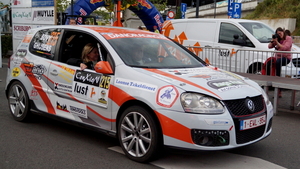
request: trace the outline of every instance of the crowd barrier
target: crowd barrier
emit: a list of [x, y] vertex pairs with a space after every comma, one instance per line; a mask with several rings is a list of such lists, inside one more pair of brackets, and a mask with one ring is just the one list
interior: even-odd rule
[[[185, 46], [190, 50], [207, 63], [213, 66], [229, 71], [234, 72], [242, 76], [247, 77], [257, 82], [260, 86], [264, 86], [266, 92], [268, 92], [268, 87], [272, 86], [275, 88], [274, 93], [274, 97], [273, 104], [275, 116], [277, 113], [278, 97], [278, 93], [279, 89], [285, 89], [292, 90], [290, 106], [290, 110], [294, 110], [295, 102], [295, 97], [296, 91], [300, 91], [300, 52], [265, 51], [251, 50], [243, 50], [231, 51], [227, 49], [223, 48], [199, 47], [195, 47]], [[280, 77], [276, 76], [276, 66], [275, 62], [270, 59], [276, 55], [279, 56], [288, 55], [292, 55], [292, 60], [286, 66], [282, 66]]]
[[300, 52], [285, 52], [281, 51], [259, 50], [242, 50], [240, 49], [235, 51], [233, 50], [231, 51], [225, 48], [198, 47], [194, 47], [186, 46], [187, 48], [209, 64], [228, 71], [235, 72], [256, 74], [275, 75], [275, 62], [272, 62], [272, 60], [266, 64], [266, 61], [271, 57], [277, 55], [277, 56], [292, 55], [292, 60], [286, 66], [282, 66], [281, 73], [281, 77], [294, 78], [300, 78]]

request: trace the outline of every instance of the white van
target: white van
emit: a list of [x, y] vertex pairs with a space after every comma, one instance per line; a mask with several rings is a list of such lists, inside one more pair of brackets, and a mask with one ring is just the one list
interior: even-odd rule
[[[210, 56], [206, 56], [204, 59], [211, 64], [220, 68], [232, 71], [254, 73], [260, 74], [263, 64], [267, 58], [273, 55], [274, 49], [268, 49], [268, 44], [272, 38], [272, 36], [276, 31], [263, 23], [258, 21], [238, 19], [213, 19], [203, 18], [201, 19], [185, 19], [169, 20], [164, 23], [162, 30], [164, 35], [167, 36], [185, 46], [196, 47], [194, 46], [206, 47], [210, 47], [214, 49], [221, 49], [215, 54], [210, 53]], [[282, 76], [296, 78], [300, 78], [300, 63], [297, 59], [297, 54], [293, 54], [293, 60], [286, 66], [282, 67]], [[292, 51], [300, 51], [299, 47], [293, 45]], [[257, 52], [257, 50], [262, 51], [271, 51], [269, 52]], [[223, 68], [225, 64], [227, 67]]]

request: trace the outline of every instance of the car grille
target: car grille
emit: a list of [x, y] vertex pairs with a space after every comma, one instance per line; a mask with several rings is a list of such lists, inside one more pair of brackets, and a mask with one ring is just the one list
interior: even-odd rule
[[[236, 117], [243, 116], [245, 116], [255, 114], [264, 111], [265, 107], [264, 101], [262, 96], [257, 96], [255, 97], [243, 99], [233, 100], [227, 100], [222, 102], [226, 105], [226, 106], [231, 114]], [[252, 111], [248, 108], [247, 104], [246, 99], [251, 99], [254, 104], [254, 110]]]
[[300, 67], [300, 58], [296, 58], [292, 59], [292, 62], [295, 67]]
[[[236, 138], [236, 142], [237, 144], [241, 144], [249, 142], [255, 140], [259, 138], [263, 135], [265, 131], [266, 125], [264, 125], [254, 128], [246, 130], [240, 130], [240, 121], [246, 119], [246, 117], [251, 116], [256, 116], [254, 117], [260, 116], [264, 114], [266, 114], [266, 110], [264, 100], [262, 96], [258, 96], [254, 97], [251, 97], [243, 99], [222, 101], [227, 107], [233, 118], [234, 124], [235, 124]], [[247, 101], [247, 100], [251, 100], [253, 102], [254, 108], [252, 111], [248, 108]]]

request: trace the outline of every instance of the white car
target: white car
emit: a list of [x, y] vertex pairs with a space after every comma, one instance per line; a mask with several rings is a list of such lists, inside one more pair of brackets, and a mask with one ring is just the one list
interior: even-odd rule
[[[16, 121], [25, 121], [30, 119], [32, 113], [48, 116], [97, 130], [118, 138], [121, 146], [126, 155], [131, 159], [140, 162], [146, 162], [157, 158], [163, 145], [168, 146], [196, 150], [223, 150], [248, 145], [261, 140], [268, 136], [272, 130], [273, 107], [263, 89], [255, 82], [230, 72], [206, 65], [207, 64], [185, 48], [160, 34], [141, 30], [115, 27], [85, 26], [65, 26], [43, 27], [29, 30], [27, 34], [9, 61], [7, 75], [6, 93], [11, 113]], [[90, 42], [97, 44], [97, 49], [100, 55], [97, 64], [91, 69], [82, 69], [77, 65], [67, 64], [70, 58], [80, 60], [83, 47]], [[138, 61], [134, 55], [138, 52], [142, 59]]]

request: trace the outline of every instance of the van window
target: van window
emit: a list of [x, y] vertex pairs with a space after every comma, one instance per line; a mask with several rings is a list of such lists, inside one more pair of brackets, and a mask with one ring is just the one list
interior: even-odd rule
[[238, 35], [238, 39], [241, 40], [245, 41], [245, 42], [244, 46], [253, 47], [255, 46], [253, 44], [242, 31], [234, 25], [227, 23], [221, 23], [219, 35], [219, 43], [234, 44], [233, 42], [234, 38], [234, 35]]
[[259, 41], [262, 43], [269, 43], [272, 38], [272, 34], [274, 34], [274, 31], [272, 29], [265, 25], [261, 23], [251, 22], [241, 22], [240, 24], [250, 33]]

